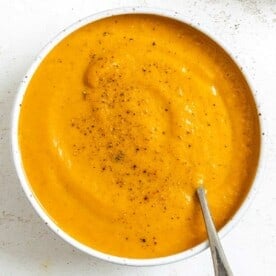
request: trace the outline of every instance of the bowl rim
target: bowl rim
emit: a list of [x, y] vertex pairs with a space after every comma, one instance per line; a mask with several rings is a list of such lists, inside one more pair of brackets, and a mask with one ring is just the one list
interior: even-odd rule
[[[106, 10], [90, 15], [77, 21], [61, 31], [52, 39], [48, 42], [35, 59], [20, 84], [15, 98], [12, 112], [11, 131], [11, 135], [12, 155], [16, 171], [22, 187], [29, 201], [37, 213], [48, 227], [55, 233], [65, 241], [81, 251], [86, 253], [92, 256], [109, 262], [117, 264], [135, 266], [149, 266], [167, 264], [189, 258], [203, 251], [209, 247], [207, 240], [192, 248], [186, 250], [182, 252], [167, 256], [161, 257], [144, 259], [120, 257], [99, 251], [83, 244], [72, 237], [60, 228], [50, 217], [39, 202], [32, 190], [31, 186], [25, 173], [21, 157], [18, 136], [18, 127], [21, 104], [28, 86], [35, 72], [43, 60], [47, 55], [57, 44], [71, 33], [87, 24], [94, 22], [101, 19], [113, 16], [127, 14], [150, 14], [169, 18], [186, 24], [206, 35], [216, 43], [230, 56], [234, 63], [241, 67], [224, 43], [218, 39], [213, 37], [208, 31], [203, 28], [196, 26], [188, 19], [180, 13], [170, 10], [151, 7], [136, 6], [134, 7], [124, 7]], [[259, 187], [265, 166], [263, 155], [263, 150], [264, 140], [261, 134], [263, 127], [262, 119], [259, 115], [260, 137], [260, 146], [259, 157], [255, 175], [250, 188], [246, 197], [235, 214], [218, 233], [219, 237], [221, 238], [228, 234], [242, 217], [256, 195]], [[246, 77], [243, 69], [241, 71], [251, 91], [256, 106], [257, 112], [260, 112], [260, 105], [247, 75]]]

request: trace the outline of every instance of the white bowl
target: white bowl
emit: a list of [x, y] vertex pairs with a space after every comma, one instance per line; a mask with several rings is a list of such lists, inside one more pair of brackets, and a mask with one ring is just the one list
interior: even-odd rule
[[[141, 259], [127, 258], [110, 255], [93, 249], [79, 242], [57, 226], [53, 220], [49, 217], [36, 198], [27, 179], [22, 162], [18, 138], [18, 126], [20, 111], [20, 107], [24, 97], [25, 92], [33, 75], [41, 62], [54, 47], [56, 45], [69, 34], [87, 24], [106, 17], [123, 14], [153, 14], [167, 17], [190, 25], [197, 29], [190, 21], [184, 21], [180, 14], [172, 11], [141, 7], [129, 8], [121, 8], [104, 11], [87, 17], [73, 24], [61, 32], [52, 40], [48, 44], [37, 57], [24, 78], [19, 88], [13, 111], [12, 124], [12, 150], [15, 167], [22, 186], [29, 200], [36, 211], [45, 223], [58, 235], [63, 239], [78, 249], [88, 254], [103, 260], [119, 264], [138, 266], [147, 266], [165, 264], [189, 258], [205, 250], [208, 246], [208, 242], [206, 241], [190, 249], [184, 251], [180, 253], [164, 257], [145, 259]], [[258, 182], [260, 182], [262, 169], [264, 166], [262, 150], [263, 143], [263, 139], [261, 139], [261, 146], [259, 163], [254, 181], [246, 198], [236, 213], [219, 232], [219, 237], [221, 238], [227, 234], [240, 219], [248, 207], [257, 191]], [[216, 41], [204, 30], [203, 32]], [[220, 41], [218, 45], [224, 45]], [[227, 48], [223, 46], [222, 48]]]

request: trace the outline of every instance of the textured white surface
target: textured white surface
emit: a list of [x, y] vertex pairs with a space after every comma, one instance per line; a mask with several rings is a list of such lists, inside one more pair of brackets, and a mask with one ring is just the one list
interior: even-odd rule
[[223, 43], [242, 66], [253, 86], [259, 103], [263, 119], [266, 145], [264, 149], [266, 163], [263, 180], [258, 193], [251, 206], [237, 226], [222, 241], [235, 275], [272, 275], [276, 274], [276, 156], [276, 4], [275, 0], [251, 1], [188, 1], [178, 0], [126, 1], [56, 0], [40, 1], [36, 0], [0, 0], [0, 169], [0, 275], [151, 275], [213, 275], [213, 270], [209, 250], [190, 259], [173, 264], [146, 268], [127, 267], [106, 263], [83, 254], [64, 242], [49, 230], [35, 213], [25, 197], [16, 176], [11, 158], [10, 147], [10, 122], [12, 105], [16, 90], [28, 68], [39, 51], [54, 35], [73, 22], [90, 14], [110, 8], [135, 5], [173, 9], [183, 14], [183, 18], [202, 28]]

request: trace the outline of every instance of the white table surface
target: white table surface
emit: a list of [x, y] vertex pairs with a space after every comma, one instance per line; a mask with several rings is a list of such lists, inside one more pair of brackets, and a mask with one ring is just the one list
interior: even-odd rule
[[137, 5], [173, 9], [183, 14], [183, 17], [206, 30], [216, 38], [223, 42], [236, 58], [248, 75], [254, 88], [261, 109], [265, 135], [265, 143], [264, 152], [266, 164], [263, 173], [262, 183], [252, 205], [238, 224], [222, 241], [235, 275], [276, 275], [276, 78], [276, 0], [250, 1], [220, 1], [148, 0], [133, 1], [53, 0], [48, 1], [28, 0], [0, 0], [0, 275], [146, 275], [213, 275], [211, 258], [208, 250], [190, 259], [169, 265], [150, 267], [127, 267], [111, 264], [85, 255], [64, 242], [47, 228], [29, 204], [21, 188], [13, 166], [10, 150], [10, 128], [11, 110], [18, 85], [40, 49], [56, 34], [70, 24], [90, 14], [110, 8]]

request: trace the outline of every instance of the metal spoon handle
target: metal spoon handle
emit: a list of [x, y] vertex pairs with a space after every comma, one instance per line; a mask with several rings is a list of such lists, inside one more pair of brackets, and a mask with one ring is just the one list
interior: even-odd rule
[[204, 219], [209, 239], [209, 242], [212, 256], [215, 274], [217, 276], [233, 276], [233, 274], [231, 270], [225, 255], [218, 236], [215, 227], [209, 210], [207, 201], [205, 195], [205, 190], [203, 187], [199, 187], [198, 189], [197, 187], [197, 192], [199, 199]]

